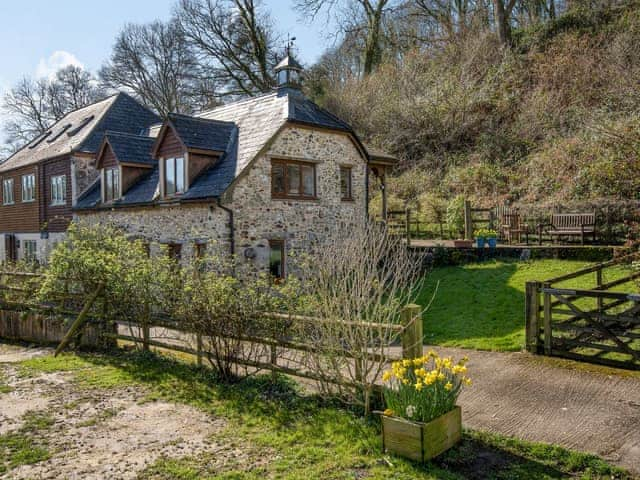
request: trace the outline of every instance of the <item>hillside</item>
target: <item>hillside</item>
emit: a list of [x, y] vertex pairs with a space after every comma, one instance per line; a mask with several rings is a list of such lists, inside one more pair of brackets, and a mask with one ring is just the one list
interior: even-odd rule
[[412, 203], [426, 194], [450, 198], [457, 194], [464, 194], [483, 204], [494, 204], [505, 200], [543, 208], [550, 205], [615, 204], [640, 199], [640, 14], [640, 3], [635, 2], [602, 9], [588, 8], [570, 10], [558, 18], [536, 27], [514, 32], [514, 47], [510, 50], [501, 48], [493, 33], [478, 31], [438, 49], [416, 51], [384, 65], [376, 72], [363, 80], [352, 80], [325, 90], [320, 100], [329, 108], [354, 124], [357, 130], [370, 141], [399, 155], [402, 160], [390, 187], [397, 205], [407, 201]]

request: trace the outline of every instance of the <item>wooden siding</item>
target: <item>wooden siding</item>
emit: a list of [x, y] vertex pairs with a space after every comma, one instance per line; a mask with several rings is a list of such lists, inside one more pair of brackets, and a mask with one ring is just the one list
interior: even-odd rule
[[168, 127], [164, 136], [158, 149], [158, 156], [165, 158], [182, 157], [185, 153], [185, 149], [183, 148], [181, 140], [177, 136], [172, 128]]
[[134, 167], [122, 166], [122, 191], [123, 195], [139, 180], [145, 175], [149, 173], [151, 170], [150, 168], [140, 167]]
[[[14, 184], [14, 204], [10, 205], [6, 205], [2, 204], [2, 198], [0, 195], [0, 232], [5, 233], [36, 233], [40, 231], [38, 204], [41, 196], [36, 165], [30, 165], [21, 168], [6, 172], [0, 176], [0, 192], [2, 189], [4, 179], [13, 178]], [[27, 202], [22, 202], [22, 175], [34, 174], [36, 178], [35, 192], [35, 201]]]
[[108, 143], [104, 150], [102, 156], [98, 160], [98, 164], [100, 168], [108, 168], [115, 167], [118, 165], [116, 157], [110, 145]]
[[[39, 196], [43, 221], [47, 226], [46, 230], [50, 232], [65, 232], [72, 218], [72, 183], [71, 178], [70, 157], [63, 157], [63, 158], [44, 163], [42, 167], [43, 190], [44, 194]], [[66, 174], [66, 188], [65, 205], [51, 205], [51, 177]]]
[[188, 181], [188, 186], [192, 185], [193, 181], [207, 169], [211, 166], [217, 161], [218, 157], [209, 155], [193, 154], [189, 154], [189, 163], [188, 172], [189, 176]]

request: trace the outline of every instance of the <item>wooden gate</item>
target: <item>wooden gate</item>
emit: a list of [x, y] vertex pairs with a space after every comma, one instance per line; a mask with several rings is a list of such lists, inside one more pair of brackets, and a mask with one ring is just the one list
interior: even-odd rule
[[[640, 270], [631, 266], [626, 258], [597, 265], [560, 277], [542, 282], [528, 282], [526, 287], [527, 349], [533, 353], [556, 356], [636, 370], [640, 370], [640, 296], [636, 282], [640, 275]], [[576, 289], [556, 285], [590, 274], [595, 274], [595, 286], [591, 289]], [[603, 272], [614, 267], [619, 269], [616, 279], [603, 284]], [[628, 273], [620, 275], [620, 269], [629, 267]]]

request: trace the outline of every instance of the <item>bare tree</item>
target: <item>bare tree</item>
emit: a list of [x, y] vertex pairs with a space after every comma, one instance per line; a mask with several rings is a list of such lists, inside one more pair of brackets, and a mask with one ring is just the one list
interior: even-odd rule
[[305, 358], [307, 368], [319, 377], [318, 386], [324, 394], [333, 395], [362, 406], [369, 411], [371, 394], [385, 367], [390, 345], [398, 338], [398, 330], [392, 327], [399, 325], [401, 312], [406, 305], [415, 301], [422, 285], [420, 274], [422, 255], [411, 252], [399, 236], [390, 236], [384, 228], [371, 224], [365, 227], [335, 232], [335, 237], [303, 261], [302, 272], [312, 272], [302, 278], [302, 287], [306, 292], [308, 313], [319, 319], [296, 333], [315, 347]]
[[15, 151], [34, 138], [45, 132], [49, 126], [71, 111], [78, 109], [94, 102], [104, 96], [105, 91], [98, 87], [96, 79], [88, 72], [77, 66], [67, 66], [58, 71], [52, 80], [44, 78], [37, 80], [25, 78], [18, 82], [4, 97], [2, 109], [8, 118], [4, 128], [6, 139], [5, 149], [10, 153]]
[[220, 96], [252, 95], [256, 93], [269, 91], [274, 86], [273, 68], [277, 60], [276, 47], [278, 36], [267, 13], [260, 11], [259, 4], [253, 0], [180, 0], [175, 14], [181, 26], [183, 34], [193, 48], [208, 77], [213, 77], [221, 86]]
[[315, 19], [320, 12], [324, 10], [328, 13], [337, 8], [341, 8], [340, 17], [341, 18], [339, 27], [343, 34], [358, 32], [363, 38], [362, 61], [364, 75], [370, 75], [382, 60], [383, 23], [386, 15], [400, 3], [393, 0], [350, 0], [346, 3], [338, 0], [297, 0], [296, 7], [303, 14]]
[[194, 99], [194, 95], [197, 90], [197, 80], [198, 64], [177, 22], [173, 21], [166, 23], [156, 21], [146, 25], [132, 24], [126, 25], [116, 40], [110, 60], [100, 69], [100, 77], [104, 85], [110, 88], [129, 90], [146, 105], [162, 115], [172, 112], [190, 113]]

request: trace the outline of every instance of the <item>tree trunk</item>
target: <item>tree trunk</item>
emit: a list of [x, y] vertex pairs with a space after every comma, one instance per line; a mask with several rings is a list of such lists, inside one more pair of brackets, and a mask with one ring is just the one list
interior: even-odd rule
[[501, 44], [506, 46], [510, 44], [510, 28], [509, 21], [503, 0], [493, 0], [494, 8], [494, 16], [496, 27], [499, 39]]

